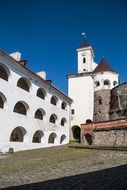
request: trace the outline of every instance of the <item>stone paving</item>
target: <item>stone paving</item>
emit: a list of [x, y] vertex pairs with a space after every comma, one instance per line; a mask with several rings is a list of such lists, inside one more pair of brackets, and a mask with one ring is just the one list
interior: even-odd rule
[[[14, 170], [10, 168], [7, 173], [7, 170], [10, 166], [8, 163], [8, 159], [16, 161], [16, 156], [22, 165], [22, 163], [18, 157], [18, 153], [17, 153], [10, 157], [5, 156], [5, 158], [1, 156], [0, 165], [0, 170], [2, 171], [2, 163], [4, 168], [6, 171], [4, 169], [0, 174], [0, 185], [1, 189], [4, 188], [12, 190], [20, 189], [37, 190], [45, 189], [50, 190], [78, 190], [105, 189], [109, 190], [116, 189], [127, 189], [127, 151], [120, 151], [98, 150], [92, 150], [68, 148], [66, 145], [62, 147], [58, 147], [41, 150], [41, 155], [37, 154], [35, 157], [30, 156], [32, 161], [29, 166], [29, 158], [25, 161], [27, 165], [18, 170]], [[3, 164], [8, 164], [8, 167], [5, 169]], [[34, 162], [38, 164], [35, 168]], [[26, 154], [22, 156], [26, 159]], [[36, 150], [34, 154], [38, 153]], [[20, 156], [22, 160], [21, 152], [19, 158]]]

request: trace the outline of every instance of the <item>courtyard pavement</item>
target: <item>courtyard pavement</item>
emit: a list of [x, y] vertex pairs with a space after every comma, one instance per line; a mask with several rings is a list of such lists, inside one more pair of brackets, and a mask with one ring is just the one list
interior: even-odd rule
[[13, 155], [5, 155], [1, 156], [0, 163], [0, 185], [1, 189], [12, 190], [75, 190], [122, 190], [127, 189], [127, 151], [100, 150], [92, 150], [76, 148], [69, 148], [66, 144], [66, 146], [43, 149], [30, 151], [26, 151], [12, 154]]

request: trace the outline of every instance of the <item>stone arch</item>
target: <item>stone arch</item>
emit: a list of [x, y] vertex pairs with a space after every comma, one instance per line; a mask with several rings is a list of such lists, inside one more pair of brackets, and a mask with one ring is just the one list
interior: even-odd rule
[[7, 68], [8, 67], [2, 64], [0, 64], [0, 78], [4, 79], [4, 80], [8, 81], [10, 73], [9, 69]]
[[4, 109], [6, 101], [6, 98], [3, 93], [0, 92], [0, 108], [3, 109]]
[[94, 122], [90, 119], [87, 119], [86, 121], [87, 125], [88, 123], [92, 123]]
[[63, 144], [66, 139], [66, 135], [63, 134], [60, 139], [60, 144]]
[[18, 87], [28, 92], [30, 91], [30, 87], [31, 85], [29, 80], [23, 77], [22, 77], [18, 80], [17, 85]]
[[44, 135], [44, 133], [40, 130], [39, 130], [35, 132], [33, 136], [32, 142], [35, 143], [41, 143], [42, 139], [42, 138]]
[[88, 144], [91, 145], [92, 145], [93, 141], [93, 136], [91, 134], [87, 133], [86, 135], [85, 133], [85, 138]]
[[20, 114], [27, 115], [27, 112], [29, 108], [28, 104], [23, 101], [20, 101], [16, 103], [14, 107], [13, 112], [19, 113]]
[[45, 100], [46, 95], [46, 91], [42, 88], [40, 88], [37, 90], [37, 94], [36, 95], [40, 98]]
[[65, 126], [66, 120], [67, 119], [63, 118], [61, 120], [61, 124], [60, 122], [61, 126]]
[[56, 96], [52, 96], [50, 102], [52, 104], [56, 106], [58, 101], [58, 98]]
[[50, 143], [54, 144], [55, 142], [56, 137], [57, 137], [56, 133], [52, 133], [49, 135], [48, 142], [49, 143]]
[[24, 128], [20, 126], [18, 127], [16, 127], [12, 132], [10, 136], [10, 141], [15, 142], [24, 142], [25, 139], [24, 139], [27, 132], [26, 132], [25, 128]]
[[34, 116], [37, 120], [38, 119], [43, 120], [44, 119], [45, 111], [44, 110], [40, 108], [41, 109], [37, 109]]
[[54, 114], [53, 113], [50, 117], [49, 121], [50, 123], [54, 123], [55, 124], [57, 119], [59, 118]]
[[76, 125], [72, 127], [72, 130], [73, 138], [80, 142], [80, 136], [81, 130], [79, 126]]

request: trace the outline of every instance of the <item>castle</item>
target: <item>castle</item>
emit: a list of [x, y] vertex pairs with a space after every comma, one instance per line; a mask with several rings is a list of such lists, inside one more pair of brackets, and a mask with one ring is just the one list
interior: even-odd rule
[[0, 139], [0, 152], [15, 151], [32, 149], [52, 146], [56, 146], [69, 143], [69, 139], [75, 139], [87, 145], [97, 144], [106, 145], [126, 145], [127, 141], [127, 129], [127, 83], [119, 85], [119, 74], [113, 70], [106, 60], [102, 59], [98, 65], [94, 61], [94, 52], [92, 47], [86, 40], [77, 48], [78, 64], [78, 72], [75, 74], [67, 74], [68, 82], [68, 97], [52, 85], [51, 81], [47, 80], [45, 72], [34, 73], [26, 67], [26, 61], [21, 59], [21, 54], [17, 52], [9, 54], [0, 49], [0, 124], [1, 128]]
[[127, 110], [127, 83], [119, 84], [119, 75], [108, 63], [105, 59], [102, 59], [98, 65], [94, 61], [94, 52], [92, 46], [85, 40], [83, 44], [77, 49], [78, 59], [78, 73], [74, 74], [68, 75], [68, 88], [69, 96], [74, 100], [71, 107], [72, 117], [71, 124], [72, 128], [71, 133], [71, 137], [76, 139], [87, 145], [109, 145], [113, 146], [126, 145], [127, 143]]

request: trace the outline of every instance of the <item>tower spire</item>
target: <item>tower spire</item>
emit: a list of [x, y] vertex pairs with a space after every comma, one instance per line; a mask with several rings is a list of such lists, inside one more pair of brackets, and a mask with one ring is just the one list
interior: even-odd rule
[[87, 36], [85, 32], [82, 32], [81, 34], [84, 40], [88, 39], [87, 38]]

